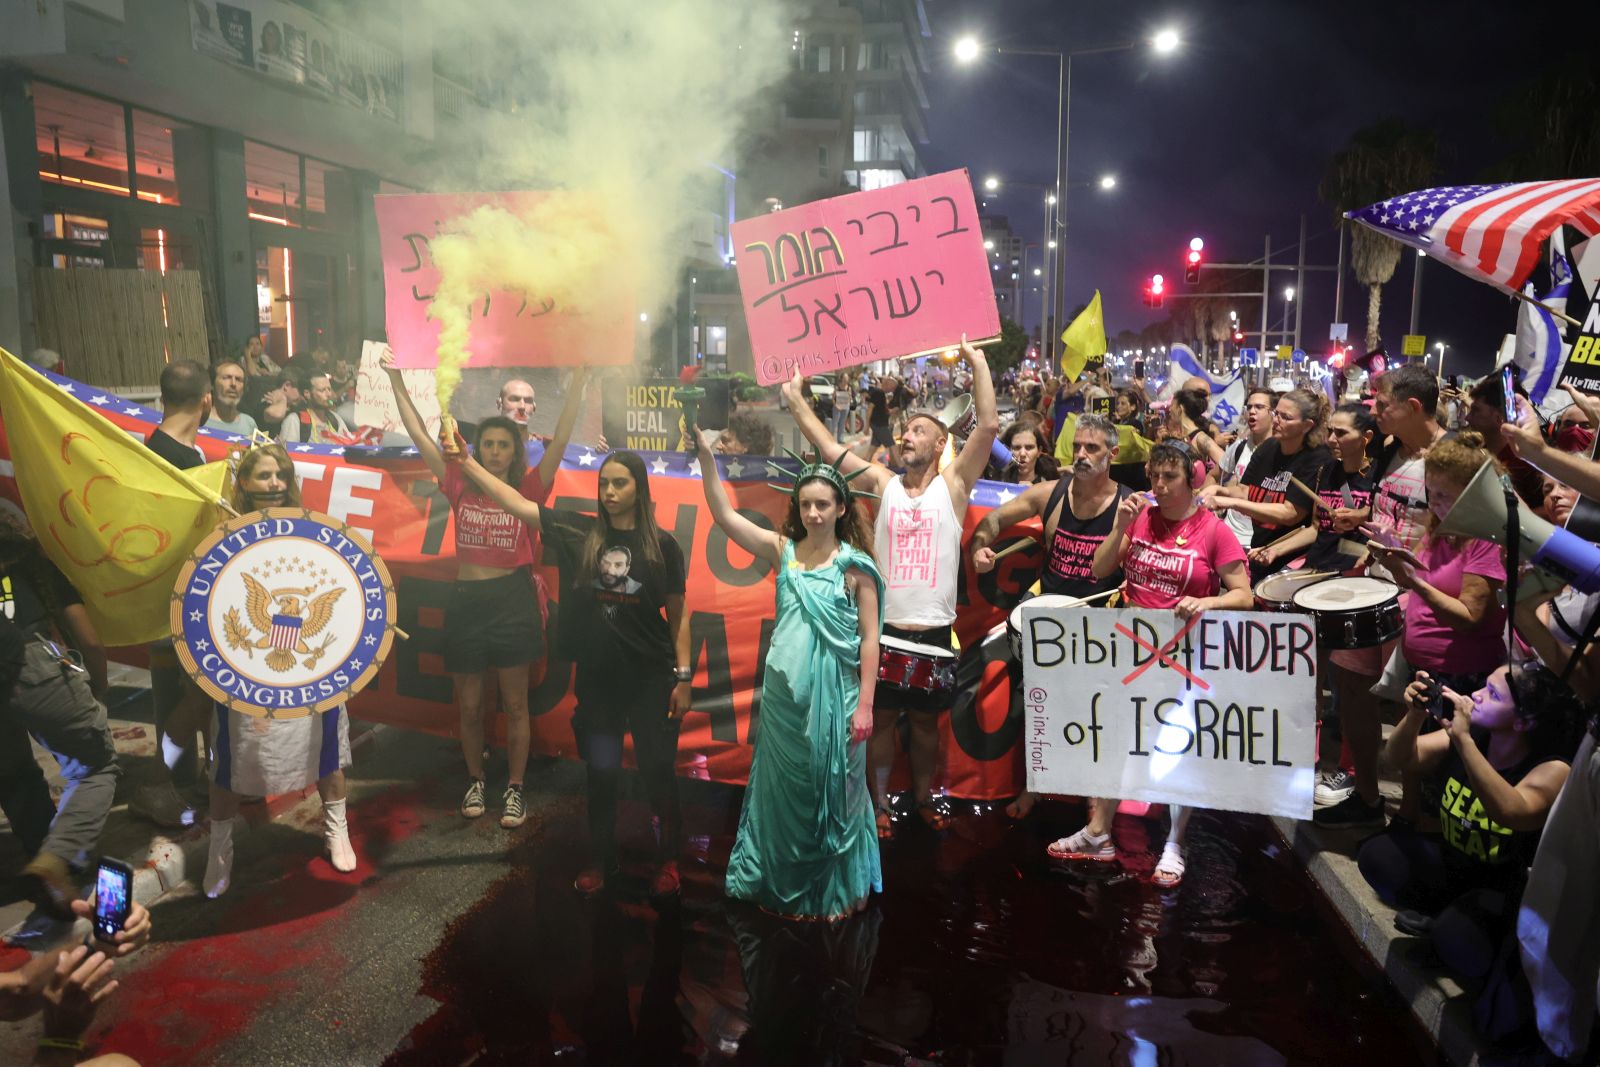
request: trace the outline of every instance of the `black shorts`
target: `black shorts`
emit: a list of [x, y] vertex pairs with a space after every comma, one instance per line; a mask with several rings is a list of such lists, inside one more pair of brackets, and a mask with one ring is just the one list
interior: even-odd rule
[[884, 446], [892, 448], [894, 443], [891, 426], [887, 424], [875, 425], [870, 427], [872, 447]]
[[[955, 698], [954, 688], [944, 692], [927, 692], [898, 689], [883, 683], [880, 668], [880, 681], [874, 693], [874, 708], [882, 710], [905, 710], [935, 712], [948, 711]], [[926, 630], [909, 630], [885, 623], [881, 635], [953, 652], [953, 627], [949, 625]], [[951, 665], [952, 672], [955, 664], [953, 659]]]
[[533, 663], [545, 655], [545, 633], [530, 570], [523, 568], [499, 578], [455, 582], [446, 607], [444, 657], [446, 670], [453, 674], [479, 675], [491, 668], [510, 668]]

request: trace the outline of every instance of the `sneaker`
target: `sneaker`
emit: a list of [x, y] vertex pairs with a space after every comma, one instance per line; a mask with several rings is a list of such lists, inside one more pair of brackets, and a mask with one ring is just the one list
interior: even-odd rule
[[1348, 829], [1361, 828], [1382, 829], [1385, 824], [1385, 806], [1381, 796], [1375, 804], [1369, 806], [1356, 791], [1335, 804], [1313, 812], [1313, 821], [1316, 826], [1326, 829]]
[[183, 801], [172, 784], [168, 782], [158, 785], [142, 787], [135, 792], [128, 805], [129, 810], [150, 820], [160, 826], [170, 828], [186, 828], [194, 825], [196, 818], [195, 809]]
[[473, 779], [460, 805], [460, 811], [463, 816], [470, 819], [481, 817], [485, 811], [485, 782], [481, 779]]
[[41, 852], [24, 867], [22, 874], [28, 899], [38, 906], [40, 910], [57, 919], [70, 921], [74, 917], [70, 905], [78, 893], [65, 860], [53, 854]]
[[1337, 769], [1330, 772], [1318, 772], [1314, 794], [1315, 806], [1319, 808], [1335, 805], [1353, 793], [1355, 789], [1355, 778], [1353, 774], [1342, 769]]
[[521, 787], [514, 785], [507, 787], [503, 796], [503, 810], [500, 822], [501, 828], [512, 829], [522, 826], [526, 819], [526, 811]]
[[1419, 911], [1408, 909], [1402, 909], [1395, 914], [1394, 925], [1399, 932], [1418, 937], [1426, 937], [1430, 935], [1434, 921], [1433, 917]]

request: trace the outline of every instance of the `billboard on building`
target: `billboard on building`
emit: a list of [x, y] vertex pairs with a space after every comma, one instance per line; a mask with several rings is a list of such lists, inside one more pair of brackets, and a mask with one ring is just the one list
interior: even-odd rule
[[335, 27], [303, 8], [280, 0], [190, 0], [191, 46], [204, 55], [255, 71], [270, 78], [299, 85], [328, 99], [395, 121], [400, 97], [400, 60], [398, 54], [345, 29]]

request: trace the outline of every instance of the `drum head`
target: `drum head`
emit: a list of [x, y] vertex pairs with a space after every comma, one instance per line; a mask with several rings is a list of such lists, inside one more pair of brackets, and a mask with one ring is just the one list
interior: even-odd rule
[[1267, 576], [1255, 585], [1253, 592], [1256, 598], [1265, 601], [1288, 603], [1293, 601], [1297, 592], [1314, 584], [1329, 580], [1329, 575], [1311, 572], [1288, 571]]
[[1062, 609], [1080, 608], [1084, 606], [1084, 601], [1080, 598], [1057, 594], [1042, 594], [1019, 603], [1011, 612], [1011, 628], [1021, 631], [1022, 615], [1021, 610], [1024, 605]]
[[911, 642], [885, 635], [880, 637], [880, 646], [885, 649], [893, 650], [901, 653], [929, 659], [956, 659], [955, 654], [951, 651], [933, 646]]
[[1397, 598], [1401, 589], [1393, 583], [1369, 576], [1333, 578], [1307, 586], [1294, 594], [1293, 602], [1297, 606], [1313, 612], [1330, 612], [1359, 610], [1376, 606]]

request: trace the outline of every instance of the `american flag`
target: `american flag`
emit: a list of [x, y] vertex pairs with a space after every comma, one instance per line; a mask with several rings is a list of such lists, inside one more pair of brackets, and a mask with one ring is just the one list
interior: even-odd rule
[[277, 650], [292, 650], [297, 644], [302, 623], [300, 618], [289, 615], [274, 614], [272, 618], [272, 624], [269, 636], [270, 647]]
[[1540, 262], [1541, 243], [1562, 224], [1571, 225], [1589, 237], [1600, 233], [1600, 179], [1565, 180], [1433, 188], [1403, 194], [1349, 213], [1345, 216], [1430, 255], [1462, 272], [1510, 292], [1519, 289]]

